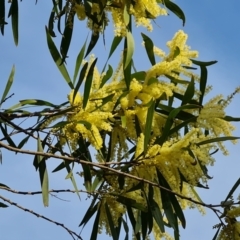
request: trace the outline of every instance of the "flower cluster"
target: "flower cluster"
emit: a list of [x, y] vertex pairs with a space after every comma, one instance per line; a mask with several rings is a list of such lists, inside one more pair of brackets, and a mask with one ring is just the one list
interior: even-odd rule
[[[107, 16], [107, 12], [111, 13], [115, 30], [115, 36], [125, 36], [127, 31], [127, 27], [129, 20], [130, 15], [134, 16], [136, 26], [144, 26], [148, 31], [152, 31], [151, 19], [154, 19], [161, 15], [167, 15], [167, 11], [166, 8], [161, 6], [164, 2], [163, 1], [149, 0], [133, 1], [125, 0], [127, 1], [119, 0], [106, 2], [106, 5], [96, 3], [92, 3], [87, 6], [82, 3], [78, 4], [75, 0], [74, 5], [74, 9], [79, 19], [80, 20], [84, 20], [88, 15], [88, 23], [88, 27], [98, 32], [103, 30], [102, 20], [106, 26], [108, 22]], [[93, 18], [89, 17], [90, 16], [94, 16]]]
[[[169, 107], [168, 103], [174, 99], [175, 94], [185, 94], [190, 83], [189, 79], [194, 79], [197, 84], [199, 80], [186, 66], [191, 67], [192, 63], [190, 59], [198, 57], [198, 53], [186, 45], [187, 35], [182, 31], [178, 31], [170, 42], [166, 43], [169, 48], [168, 54], [154, 46], [154, 53], [162, 59], [144, 73], [147, 73], [140, 78], [132, 77], [129, 88], [125, 85], [122, 63], [118, 67], [110, 82], [101, 84], [104, 74], [99, 74], [97, 68], [94, 69], [92, 86], [86, 106], [83, 106], [84, 95], [72, 91], [68, 97], [72, 110], [67, 117], [67, 123], [61, 130], [61, 137], [71, 145], [73, 150], [77, 148], [79, 138], [86, 140], [98, 151], [97, 161], [103, 162], [107, 161], [98, 150], [108, 152], [109, 160], [118, 162], [131, 159], [134, 164], [128, 170], [129, 174], [154, 182], [158, 179], [157, 171], [161, 172], [173, 191], [183, 194], [192, 199], [198, 198], [194, 189], [195, 186], [204, 186], [207, 182], [206, 166], [214, 164], [214, 159], [211, 153], [219, 147], [225, 152], [226, 151], [222, 144], [210, 140], [218, 137], [231, 136], [234, 128], [225, 118], [225, 108], [230, 99], [224, 100], [222, 96], [216, 96], [203, 106], [197, 105], [192, 109], [182, 110], [182, 115], [187, 114], [191, 116], [193, 121], [185, 123], [185, 118], [177, 115], [170, 119], [171, 112], [168, 108], [177, 110], [173, 106]], [[117, 176], [105, 176], [105, 180], [109, 183], [108, 194], [103, 198], [101, 208], [103, 209], [100, 218], [104, 227], [107, 221], [106, 212], [110, 211], [114, 219], [114, 225], [117, 225], [117, 218], [127, 210], [113, 197], [119, 195], [133, 200], [143, 206], [147, 206], [146, 200], [140, 190], [127, 192], [139, 182], [134, 179], [126, 178], [123, 189], [119, 189]], [[158, 206], [162, 205], [159, 189], [154, 188], [154, 192]], [[182, 208], [191, 207], [197, 207], [182, 199], [178, 199]], [[168, 123], [172, 123], [168, 135], [163, 138]], [[129, 152], [129, 143], [135, 147], [135, 151]], [[194, 94], [194, 101], [198, 102], [199, 92]], [[164, 233], [158, 233], [156, 229], [156, 236], [164, 237]], [[152, 115], [151, 124], [147, 123], [150, 114]], [[109, 141], [109, 147], [105, 147], [105, 141]], [[151, 11], [151, 7], [146, 3], [146, 7]], [[155, 11], [151, 14], [158, 14], [159, 10]], [[186, 127], [184, 134], [182, 125]], [[105, 202], [109, 207], [106, 211]], [[92, 57], [89, 62], [92, 63], [94, 58]], [[228, 213], [234, 215], [234, 210]], [[235, 224], [234, 230], [239, 227]], [[149, 190], [146, 185], [145, 192]], [[148, 2], [153, 5], [153, 0]], [[147, 130], [150, 134], [147, 138]], [[170, 80], [175, 78], [175, 82]], [[203, 212], [202, 208], [198, 209]]]

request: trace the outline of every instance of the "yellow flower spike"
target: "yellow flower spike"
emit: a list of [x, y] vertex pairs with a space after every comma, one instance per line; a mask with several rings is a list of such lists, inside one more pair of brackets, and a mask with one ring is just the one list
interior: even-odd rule
[[75, 3], [74, 7], [74, 11], [75, 10], [79, 20], [84, 20], [86, 17], [85, 8], [83, 4], [79, 4]]
[[77, 92], [73, 103], [73, 100], [74, 90], [72, 90], [68, 96], [69, 101], [72, 106], [80, 106], [82, 103], [82, 98], [79, 92]]
[[136, 147], [135, 155], [135, 159], [139, 157], [139, 155], [143, 153], [144, 149], [144, 134], [142, 133], [141, 133], [139, 138], [138, 136], [138, 139]]

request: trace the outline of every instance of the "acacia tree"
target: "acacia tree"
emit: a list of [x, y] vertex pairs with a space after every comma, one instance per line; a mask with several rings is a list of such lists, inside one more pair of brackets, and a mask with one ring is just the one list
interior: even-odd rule
[[[190, 207], [195, 207], [202, 211], [209, 207], [216, 215], [219, 222], [216, 226], [216, 233], [213, 239], [240, 239], [240, 223], [236, 220], [240, 213], [239, 200], [233, 200], [232, 195], [239, 185], [240, 179], [236, 182], [224, 201], [215, 206], [202, 202], [196, 188], [208, 188], [208, 166], [214, 163], [214, 154], [219, 150], [226, 154], [227, 150], [223, 142], [227, 140], [235, 143], [238, 138], [231, 135], [234, 128], [230, 121], [239, 121], [239, 118], [226, 115], [225, 110], [240, 88], [225, 98], [220, 94], [205, 103], [204, 98], [209, 91], [207, 84], [207, 67], [217, 61], [204, 62], [197, 60], [198, 52], [191, 50], [187, 43], [187, 34], [179, 30], [167, 44], [169, 50], [166, 54], [145, 34], [141, 34], [146, 51], [146, 55], [152, 66], [148, 69], [137, 70], [134, 65], [134, 37], [132, 33], [133, 23], [141, 25], [152, 31], [152, 21], [171, 11], [177, 15], [184, 24], [185, 16], [182, 10], [174, 3], [168, 0], [160, 1], [85, 1], [71, 0], [64, 2], [54, 0], [46, 32], [46, 40], [49, 51], [57, 67], [70, 88], [68, 99], [64, 99], [59, 104], [37, 99], [25, 99], [11, 107], [0, 111], [1, 147], [13, 152], [32, 155], [34, 165], [39, 174], [44, 207], [48, 206], [49, 194], [57, 190], [49, 191], [47, 164], [53, 158], [60, 160], [53, 173], [66, 169], [73, 186], [73, 191], [79, 196], [81, 192], [86, 192], [91, 199], [90, 205], [80, 222], [80, 226], [85, 226], [91, 218], [95, 218], [90, 236], [91, 240], [96, 239], [99, 232], [103, 230], [114, 239], [119, 239], [121, 230], [125, 233], [125, 239], [129, 238], [130, 225], [135, 239], [148, 239], [151, 233], [155, 239], [179, 239], [179, 224], [185, 229], [186, 223], [183, 210]], [[67, 71], [66, 63], [76, 16], [80, 21], [86, 21], [92, 32], [91, 39], [82, 46], [76, 60], [75, 70], [72, 79]], [[106, 63], [101, 71], [97, 68], [98, 58], [89, 55], [95, 46], [108, 25], [110, 15], [112, 17], [115, 30], [109, 54]], [[18, 45], [18, 0], [11, 0], [8, 14], [11, 18], [14, 42]], [[51, 221], [65, 228], [74, 239], [82, 239], [81, 235], [74, 232], [63, 225], [20, 206], [0, 195], [0, 207], [14, 205], [46, 220]], [[1, 99], [2, 107], [10, 96], [8, 94], [13, 81], [15, 68], [13, 67]], [[115, 71], [109, 63], [119, 44], [122, 48], [118, 65]], [[4, 35], [6, 1], [0, 0], [0, 11], [1, 31]], [[75, 170], [78, 165], [83, 166], [80, 175], [83, 179], [85, 189], [79, 189], [79, 184], [75, 177]], [[18, 119], [33, 118], [35, 123], [26, 127], [19, 126]], [[32, 151], [23, 147], [29, 140], [37, 142], [37, 151]], [[55, 24], [62, 37], [60, 46], [56, 47], [53, 39], [56, 35]], [[1, 190], [16, 192], [6, 183], [0, 183]], [[38, 111], [26, 111], [25, 106], [37, 106], [42, 108]], [[20, 134], [25, 136], [20, 142], [16, 142], [14, 137]], [[168, 233], [166, 227], [173, 228], [173, 238]]]

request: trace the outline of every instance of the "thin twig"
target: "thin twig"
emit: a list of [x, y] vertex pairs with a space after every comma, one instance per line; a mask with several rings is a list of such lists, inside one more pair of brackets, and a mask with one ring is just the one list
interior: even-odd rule
[[10, 204], [11, 205], [15, 206], [20, 209], [24, 211], [28, 212], [36, 216], [37, 217], [41, 218], [57, 225], [58, 226], [62, 227], [63, 228], [70, 234], [73, 239], [75, 239], [74, 236], [78, 238], [76, 239], [80, 239], [83, 240], [81, 236], [79, 236], [79, 235], [68, 228], [63, 224], [55, 221], [46, 217], [35, 212], [34, 211], [23, 207], [14, 202], [10, 201], [12, 200], [7, 199], [4, 197], [0, 195], [0, 199], [1, 199], [6, 202]]

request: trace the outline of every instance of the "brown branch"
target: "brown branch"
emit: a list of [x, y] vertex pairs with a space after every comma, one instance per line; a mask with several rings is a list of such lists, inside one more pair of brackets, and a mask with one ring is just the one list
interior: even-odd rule
[[56, 224], [56, 225], [61, 227], [65, 229], [71, 236], [74, 240], [75, 239], [74, 236], [78, 238], [76, 239], [80, 239], [82, 240], [81, 236], [79, 236], [79, 235], [68, 228], [63, 224], [55, 221], [46, 217], [35, 212], [34, 211], [23, 207], [14, 202], [10, 201], [12, 200], [7, 199], [4, 197], [0, 195], [0, 199], [1, 199], [6, 202], [10, 204], [11, 205], [15, 206], [20, 209], [24, 211], [28, 212], [36, 216], [37, 217], [41, 218], [52, 223]]
[[181, 198], [189, 201], [196, 204], [212, 209], [212, 208], [221, 206], [223, 205], [218, 205], [206, 204], [204, 203], [185, 196], [181, 194], [164, 187], [154, 182], [135, 176], [131, 175], [131, 174], [114, 169], [108, 166], [107, 167], [105, 163], [96, 163], [78, 159], [76, 158], [64, 156], [57, 155], [49, 153], [39, 152], [32, 151], [15, 148], [5, 144], [0, 141], [0, 146], [1, 146], [11, 151], [17, 152], [25, 154], [35, 155], [42, 156], [49, 158], [55, 158], [73, 162], [73, 161], [78, 163], [88, 165], [94, 167], [100, 168], [100, 169], [109, 171], [117, 174], [120, 175], [134, 179], [138, 181], [146, 183], [156, 187], [164, 190]]

